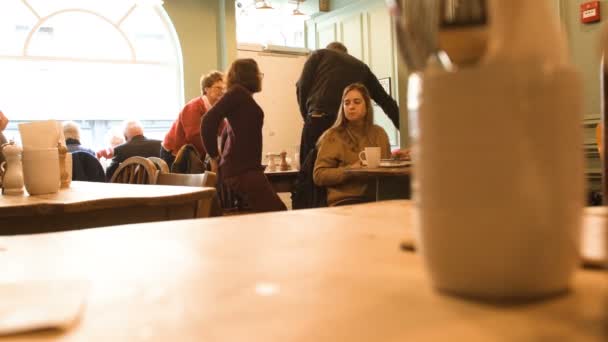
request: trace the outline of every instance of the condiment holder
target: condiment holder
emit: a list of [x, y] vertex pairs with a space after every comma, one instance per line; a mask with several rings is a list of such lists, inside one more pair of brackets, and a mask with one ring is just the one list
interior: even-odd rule
[[0, 164], [0, 183], [2, 186], [2, 193], [5, 195], [23, 195], [24, 180], [22, 166], [22, 151], [21, 147], [15, 144], [13, 140], [10, 143], [2, 145], [0, 152], [4, 155], [5, 161]]

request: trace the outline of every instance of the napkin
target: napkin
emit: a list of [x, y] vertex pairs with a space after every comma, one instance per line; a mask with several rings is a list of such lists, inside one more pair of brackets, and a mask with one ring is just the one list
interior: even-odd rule
[[45, 121], [39, 121], [19, 124], [18, 126], [22, 143], [24, 149], [44, 149], [57, 147], [57, 143], [60, 142], [65, 146], [65, 140], [61, 123], [54, 120], [49, 120]]
[[0, 336], [35, 330], [50, 328], [66, 329], [73, 325], [82, 313], [86, 297], [90, 287], [88, 282], [83, 280], [32, 280], [23, 282], [7, 283], [0, 283]]

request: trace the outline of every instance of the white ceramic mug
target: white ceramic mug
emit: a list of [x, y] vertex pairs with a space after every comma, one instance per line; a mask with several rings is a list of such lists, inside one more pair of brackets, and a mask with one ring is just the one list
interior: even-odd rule
[[59, 192], [60, 184], [60, 172], [59, 167], [58, 152], [57, 148], [46, 148], [42, 149], [23, 149], [23, 165], [24, 181], [26, 189], [30, 195], [39, 195]]
[[366, 147], [364, 150], [359, 153], [359, 157], [360, 161], [364, 164], [367, 164], [367, 167], [372, 168], [376, 168], [379, 166], [380, 162], [381, 153], [380, 151], [380, 147]]
[[415, 153], [416, 166], [414, 184], [418, 242], [434, 287], [446, 292], [466, 296], [489, 298], [535, 298], [562, 292], [568, 288], [571, 276], [579, 263], [579, 243], [584, 194], [584, 166], [581, 123], [582, 101], [582, 83], [577, 72], [569, 69], [544, 69], [535, 64], [488, 65], [452, 72], [437, 72], [424, 75], [419, 120], [419, 135]]

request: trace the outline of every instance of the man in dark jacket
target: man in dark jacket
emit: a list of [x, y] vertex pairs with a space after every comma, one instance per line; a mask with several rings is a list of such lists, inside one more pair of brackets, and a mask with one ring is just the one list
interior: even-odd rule
[[143, 127], [139, 121], [129, 121], [125, 123], [124, 136], [125, 134], [126, 143], [119, 145], [114, 148], [114, 156], [111, 163], [106, 172], [107, 179], [110, 180], [120, 163], [133, 156], [147, 157], [160, 157], [160, 140], [147, 139], [144, 135]]
[[391, 120], [397, 129], [399, 128], [399, 110], [397, 104], [384, 89], [367, 65], [354, 57], [349, 55], [345, 46], [338, 42], [332, 42], [325, 48], [313, 52], [306, 62], [297, 85], [297, 96], [300, 112], [304, 120], [304, 125], [301, 137], [300, 154], [300, 165], [303, 165], [308, 154], [313, 148], [321, 134], [330, 127], [336, 119], [344, 89], [352, 83], [362, 83], [367, 87], [373, 100], [378, 104]]

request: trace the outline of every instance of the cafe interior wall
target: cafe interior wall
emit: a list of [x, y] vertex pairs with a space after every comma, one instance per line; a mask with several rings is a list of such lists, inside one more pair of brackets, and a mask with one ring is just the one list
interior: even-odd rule
[[[407, 114], [405, 102], [407, 70], [398, 57], [394, 48], [394, 36], [392, 31], [387, 32], [381, 21], [390, 22], [385, 6], [385, 0], [331, 0], [329, 13], [317, 13], [307, 24], [307, 48], [312, 49], [320, 48], [328, 40], [341, 40], [348, 44], [354, 54], [358, 54], [369, 65], [379, 78], [390, 76], [394, 95], [400, 104], [401, 114], [401, 132], [407, 132]], [[185, 94], [185, 101], [199, 94], [199, 76], [212, 69], [224, 69], [236, 56], [236, 42], [234, 4], [231, 0], [204, 1], [196, 0], [173, 0], [164, 2], [164, 7], [172, 20], [180, 40], [183, 55]], [[591, 189], [599, 189], [599, 158], [593, 129], [599, 120], [600, 112], [599, 70], [600, 57], [597, 45], [599, 41], [601, 23], [589, 24], [580, 24], [579, 7], [583, 0], [554, 0], [559, 15], [568, 37], [573, 62], [582, 71], [585, 83], [585, 105], [583, 123], [585, 130], [585, 150], [588, 162], [587, 173]], [[401, 134], [401, 146], [408, 146], [407, 134]], [[601, 1], [601, 10], [608, 10], [607, 1]], [[351, 36], [352, 32], [360, 32]]]
[[230, 0], [171, 0], [164, 2], [164, 7], [172, 21], [180, 41], [183, 59], [185, 97], [185, 101], [200, 95], [200, 86], [199, 81], [201, 74], [207, 73], [211, 70], [225, 70], [228, 64], [236, 58], [236, 36], [234, 2]]
[[[587, 163], [586, 173], [590, 189], [599, 191], [601, 183], [601, 166], [595, 138], [595, 127], [600, 120], [600, 66], [601, 56], [599, 44], [601, 28], [605, 19], [600, 22], [589, 24], [581, 24], [579, 7], [583, 0], [555, 0], [559, 7], [560, 18], [567, 34], [568, 41], [572, 60], [582, 73], [584, 82], [584, 95], [585, 103], [583, 121], [585, 136], [584, 144]], [[608, 1], [600, 1], [601, 10], [604, 18], [608, 15]]]
[[[330, 12], [324, 13], [319, 13], [307, 22], [307, 47], [312, 50], [324, 47], [330, 42], [335, 40], [343, 42], [349, 50], [350, 54], [365, 62], [379, 79], [390, 77], [391, 89], [391, 94], [399, 104], [400, 112], [400, 134], [396, 134], [394, 127], [386, 116], [380, 113], [376, 117], [392, 139], [391, 144], [403, 147], [409, 147], [407, 106], [406, 102], [407, 86], [407, 68], [397, 54], [395, 47], [395, 38], [385, 0], [361, 0], [339, 1], [330, 1]], [[381, 111], [377, 107], [375, 111]]]
[[[345, 33], [351, 32], [345, 22], [351, 20], [361, 21], [362, 35], [357, 39], [361, 41], [363, 60], [367, 62], [378, 77], [392, 76], [392, 86], [396, 88], [396, 98], [400, 105], [401, 117], [401, 147], [409, 145], [407, 137], [407, 119], [406, 102], [407, 86], [406, 82], [408, 71], [396, 54], [393, 33], [388, 34], [376, 25], [374, 25], [374, 12], [377, 18], [382, 18], [382, 6], [386, 12], [384, 0], [331, 0], [330, 5], [331, 12], [316, 16], [308, 24], [308, 47], [312, 49], [320, 47], [328, 40], [338, 39], [348, 43]], [[593, 190], [599, 190], [601, 181], [599, 156], [595, 139], [595, 125], [600, 121], [600, 92], [599, 73], [600, 63], [599, 42], [602, 23], [586, 24], [581, 23], [579, 6], [586, 0], [552, 0], [567, 36], [572, 60], [582, 73], [585, 85], [584, 92], [585, 101], [584, 114], [582, 120], [585, 130], [584, 146], [587, 162], [586, 172], [589, 188]], [[600, 1], [603, 18], [608, 16], [608, 1]], [[380, 56], [372, 55], [378, 47], [381, 51]], [[385, 20], [390, 21], [387, 14]], [[392, 68], [387, 68], [392, 62]]]

